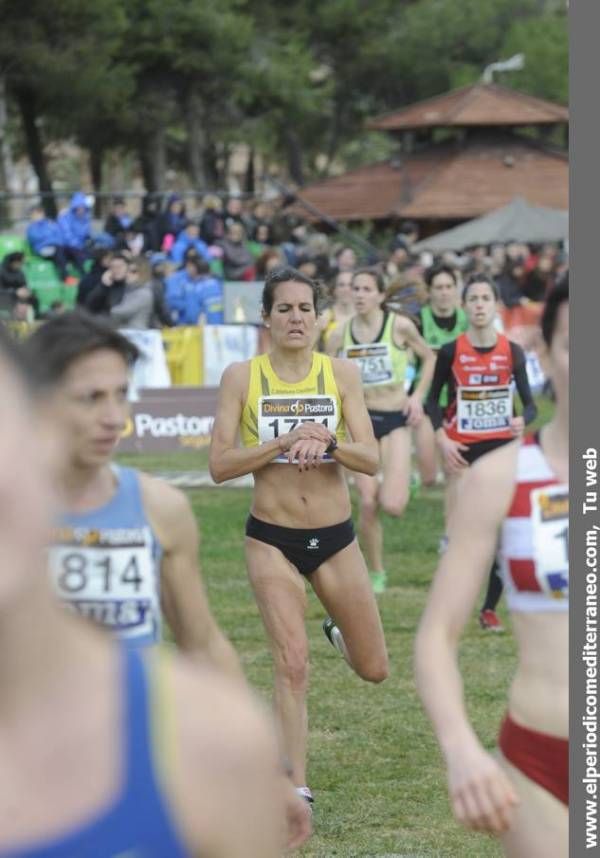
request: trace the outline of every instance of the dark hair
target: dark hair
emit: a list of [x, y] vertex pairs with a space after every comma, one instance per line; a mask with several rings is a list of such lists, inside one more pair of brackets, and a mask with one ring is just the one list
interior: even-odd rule
[[34, 387], [28, 361], [25, 355], [22, 344], [15, 337], [4, 323], [0, 322], [0, 359], [4, 360], [17, 378], [26, 392], [30, 395], [33, 393]]
[[262, 306], [263, 312], [267, 317], [271, 313], [274, 301], [274, 294], [278, 285], [285, 282], [297, 282], [311, 287], [313, 298], [313, 305], [317, 314], [319, 311], [321, 296], [320, 286], [316, 281], [294, 268], [286, 266], [276, 268], [267, 276], [263, 290], [262, 297]]
[[382, 273], [379, 269], [372, 267], [361, 267], [353, 271], [352, 283], [358, 275], [370, 275], [375, 281], [377, 286], [378, 292], [382, 293], [382, 294], [386, 292], [386, 285], [384, 277]]
[[111, 260], [112, 261], [116, 260], [120, 260], [124, 261], [128, 266], [131, 260], [130, 257], [129, 257], [122, 253], [113, 253]]
[[548, 294], [544, 307], [541, 319], [541, 327], [543, 339], [547, 346], [551, 344], [555, 331], [558, 314], [561, 305], [569, 300], [569, 279], [568, 272]]
[[468, 278], [463, 288], [462, 295], [462, 301], [465, 302], [468, 294], [469, 288], [476, 283], [483, 283], [489, 286], [497, 302], [499, 299], [499, 290], [497, 285], [492, 278], [484, 274], [473, 273]]
[[82, 356], [106, 349], [120, 355], [128, 366], [132, 366], [141, 354], [137, 347], [111, 326], [109, 322], [94, 316], [82, 310], [73, 310], [50, 319], [42, 325], [25, 341], [24, 352], [35, 387], [42, 390], [58, 385], [71, 364]]
[[457, 279], [455, 270], [449, 265], [442, 263], [438, 263], [429, 267], [424, 274], [424, 279], [428, 288], [430, 288], [435, 277], [442, 273], [449, 275], [452, 279], [455, 285], [457, 284]]

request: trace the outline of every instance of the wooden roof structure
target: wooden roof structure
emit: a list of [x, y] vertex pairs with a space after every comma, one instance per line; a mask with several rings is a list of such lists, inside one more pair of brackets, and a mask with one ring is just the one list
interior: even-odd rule
[[519, 194], [527, 198], [532, 204], [560, 209], [568, 209], [568, 160], [566, 155], [512, 136], [492, 142], [475, 141], [464, 146], [457, 144], [443, 144], [406, 157], [372, 164], [303, 188], [298, 194], [300, 198], [330, 217], [340, 221], [379, 220], [399, 217], [421, 220], [464, 220], [476, 217], [506, 204]]
[[[568, 209], [568, 154], [518, 131], [525, 126], [566, 126], [569, 112], [565, 107], [493, 84], [474, 84], [373, 119], [367, 126], [395, 134], [425, 133], [430, 141], [388, 160], [364, 166], [299, 189], [296, 196], [328, 217], [341, 221], [386, 220], [399, 217], [425, 221], [459, 221], [474, 218], [507, 204], [517, 195], [524, 196], [532, 205]], [[433, 131], [439, 128], [456, 129], [456, 134], [441, 142], [435, 142]], [[303, 210], [297, 202], [293, 209], [299, 213]]]
[[414, 104], [402, 109], [381, 115], [368, 122], [367, 128], [393, 132], [432, 128], [455, 128], [505, 126], [514, 127], [566, 124], [569, 118], [568, 109], [564, 106], [495, 84], [477, 83]]

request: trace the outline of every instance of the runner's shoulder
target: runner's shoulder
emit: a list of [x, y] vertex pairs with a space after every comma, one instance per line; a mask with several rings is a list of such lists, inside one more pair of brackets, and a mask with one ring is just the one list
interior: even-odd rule
[[138, 472], [143, 503], [149, 522], [163, 545], [172, 535], [180, 533], [183, 527], [195, 525], [195, 521], [189, 500], [182, 490], [168, 483], [165, 479], [142, 472]]
[[220, 384], [221, 388], [224, 384], [236, 387], [242, 386], [248, 379], [250, 374], [251, 360], [231, 362], [225, 369], [222, 374]]

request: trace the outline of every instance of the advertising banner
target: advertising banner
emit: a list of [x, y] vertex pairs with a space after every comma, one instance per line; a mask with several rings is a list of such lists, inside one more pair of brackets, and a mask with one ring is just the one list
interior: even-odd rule
[[139, 399], [131, 404], [131, 414], [118, 448], [118, 452], [131, 453], [135, 452], [152, 453], [199, 449], [208, 445], [216, 410], [218, 388], [214, 387], [174, 387], [159, 389], [142, 389], [138, 391]]

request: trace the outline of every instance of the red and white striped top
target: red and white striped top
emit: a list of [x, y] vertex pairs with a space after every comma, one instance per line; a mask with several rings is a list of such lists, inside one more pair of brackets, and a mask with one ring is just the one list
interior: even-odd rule
[[503, 579], [509, 609], [518, 612], [568, 611], [568, 582], [569, 576], [568, 553], [568, 486], [560, 483], [548, 463], [535, 436], [529, 436], [524, 441], [518, 453], [517, 482], [510, 509], [502, 527], [499, 553], [500, 573]]

